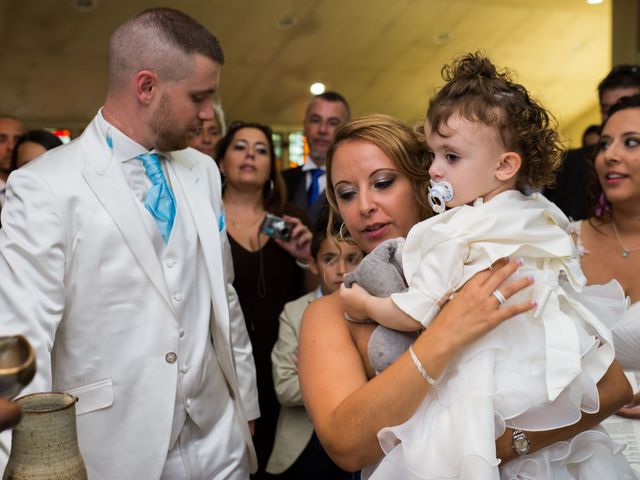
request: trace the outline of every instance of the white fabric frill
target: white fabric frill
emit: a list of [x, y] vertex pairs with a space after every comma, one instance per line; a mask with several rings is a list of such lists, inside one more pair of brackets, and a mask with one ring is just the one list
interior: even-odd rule
[[[382, 429], [377, 435], [385, 455], [368, 479], [470, 479], [497, 480], [501, 478], [494, 442], [508, 427], [531, 431], [549, 430], [575, 424], [581, 417], [581, 412], [593, 413], [599, 410], [597, 383], [606, 372], [614, 357], [611, 328], [627, 308], [627, 301], [619, 284], [615, 281], [603, 286], [584, 287], [576, 257], [544, 257], [535, 249], [516, 249], [525, 262], [515, 276], [535, 276], [535, 285], [509, 299], [509, 303], [518, 303], [532, 297], [538, 301], [537, 310], [511, 318], [469, 346], [450, 363], [446, 373], [408, 421], [400, 425]], [[611, 471], [612, 466], [621, 464], [619, 476], [601, 476], [597, 480], [634, 478], [625, 459], [619, 460], [619, 448], [602, 431], [588, 431], [575, 437], [572, 442], [561, 442], [524, 458], [529, 461], [522, 467], [509, 463], [504, 469], [537, 472], [529, 476], [503, 478], [559, 479], [570, 478], [586, 480], [592, 476], [562, 476], [560, 472], [581, 471], [580, 462]], [[485, 242], [481, 250], [500, 254], [499, 249]], [[593, 446], [591, 455], [586, 453], [587, 443]], [[545, 206], [545, 200], [537, 200], [536, 207]], [[527, 236], [526, 229], [518, 234], [521, 240]], [[565, 242], [550, 242], [549, 245], [561, 245]], [[532, 258], [522, 254], [537, 252]], [[503, 224], [492, 220], [494, 226]]]
[[631, 305], [621, 320], [613, 329], [614, 343], [616, 351], [616, 359], [625, 370], [640, 371], [640, 300]]
[[630, 467], [623, 454], [624, 446], [615, 443], [601, 427], [597, 427], [592, 430], [582, 432], [569, 441], [565, 442], [559, 442], [532, 455], [519, 458], [513, 460], [500, 469], [501, 480], [517, 480], [538, 479], [561, 480], [637, 480], [638, 476]]
[[[563, 305], [575, 321], [575, 330], [580, 339], [581, 373], [551, 402], [547, 398], [544, 338], [544, 327], [530, 315], [521, 315], [506, 322], [473, 344], [453, 362], [433, 393], [424, 400], [410, 420], [399, 426], [382, 429], [377, 436], [385, 455], [369, 479], [516, 479], [635, 479], [619, 447], [603, 432], [593, 430], [581, 433], [569, 442], [560, 442], [528, 456], [514, 460], [499, 470], [494, 441], [508, 427], [531, 431], [548, 430], [574, 424], [581, 418], [581, 412], [594, 413], [600, 408], [596, 384], [606, 371], [614, 355], [609, 343], [603, 343], [601, 334], [594, 324], [601, 325], [584, 311], [592, 306], [595, 313], [607, 313], [601, 318], [612, 319], [621, 314], [626, 306], [626, 301], [621, 301], [619, 284], [613, 282], [607, 286], [585, 287], [583, 294], [572, 291], [569, 285], [564, 284], [555, 307]], [[568, 307], [585, 295], [589, 297], [577, 310], [587, 318], [581, 318]], [[608, 471], [606, 476], [592, 477], [589, 472]], [[508, 476], [514, 471], [521, 476]]]

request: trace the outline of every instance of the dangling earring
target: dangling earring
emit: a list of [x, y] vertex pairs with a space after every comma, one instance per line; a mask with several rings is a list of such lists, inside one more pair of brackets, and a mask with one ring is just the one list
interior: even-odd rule
[[344, 222], [342, 222], [339, 229], [338, 236], [340, 241], [345, 242], [346, 242], [345, 237], [345, 233], [344, 233], [345, 231], [348, 236], [349, 234], [348, 230], [346, 230], [346, 227]]
[[[267, 196], [271, 194], [273, 192], [274, 188], [274, 182], [272, 178], [269, 178], [269, 183], [267, 184], [265, 183], [264, 191], [265, 189], [264, 195]], [[267, 186], [268, 184], [268, 188]]]
[[605, 196], [602, 192], [598, 198], [597, 203], [597, 205], [595, 211], [595, 215], [597, 218], [601, 218], [603, 214], [610, 211], [610, 205]]

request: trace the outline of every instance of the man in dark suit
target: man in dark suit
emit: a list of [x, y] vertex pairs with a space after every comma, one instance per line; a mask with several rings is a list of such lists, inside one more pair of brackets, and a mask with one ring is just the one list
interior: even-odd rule
[[349, 120], [350, 114], [349, 105], [343, 96], [335, 92], [327, 92], [313, 97], [306, 110], [303, 129], [309, 148], [309, 154], [305, 159], [305, 163], [301, 166], [283, 171], [283, 176], [287, 189], [287, 200], [303, 210], [312, 224], [314, 224], [320, 211], [326, 203], [325, 188], [326, 184], [325, 165], [325, 156], [338, 128]]
[[[557, 176], [555, 188], [549, 188], [544, 191], [545, 196], [558, 205], [565, 214], [574, 220], [586, 219], [589, 215], [588, 198], [591, 170], [597, 147], [586, 146], [579, 149], [568, 150], [563, 165]], [[640, 93], [640, 65], [620, 65], [613, 68], [609, 74], [598, 85], [599, 102], [602, 120], [603, 124], [608, 117], [609, 108], [621, 98]]]

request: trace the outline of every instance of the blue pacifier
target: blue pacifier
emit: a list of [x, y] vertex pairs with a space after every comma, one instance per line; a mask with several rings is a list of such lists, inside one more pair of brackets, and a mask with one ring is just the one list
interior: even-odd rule
[[429, 188], [428, 199], [429, 204], [435, 213], [441, 213], [445, 211], [446, 207], [445, 203], [453, 199], [453, 189], [451, 184], [445, 181], [437, 182], [430, 180], [431, 187]]

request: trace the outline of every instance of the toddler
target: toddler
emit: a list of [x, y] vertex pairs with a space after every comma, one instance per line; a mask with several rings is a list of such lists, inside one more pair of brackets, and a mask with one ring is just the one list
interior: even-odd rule
[[[555, 429], [576, 423], [584, 412], [595, 412], [600, 407], [596, 385], [615, 357], [609, 327], [598, 318], [611, 320], [627, 306], [618, 283], [592, 288], [585, 285], [564, 213], [538, 193], [527, 197], [520, 192], [525, 187], [541, 187], [552, 181], [560, 161], [559, 138], [549, 115], [526, 91], [479, 54], [469, 54], [444, 69], [445, 86], [431, 99], [424, 128], [430, 155], [430, 205], [439, 214], [416, 225], [408, 235], [402, 251], [402, 266], [408, 289], [383, 297], [374, 297], [356, 285], [341, 290], [346, 313], [354, 320], [371, 319], [394, 330], [413, 331], [426, 328], [450, 296], [475, 274], [504, 257], [521, 257], [523, 265], [516, 274], [534, 277], [533, 286], [507, 300], [518, 304], [528, 296], [537, 302], [536, 309], [508, 320], [463, 351], [440, 379], [433, 379], [409, 347], [409, 352], [422, 376], [435, 387], [406, 423], [379, 431], [379, 441], [386, 455], [371, 478], [436, 479], [594, 478], [635, 479], [618, 446], [600, 428], [583, 432], [572, 439], [530, 454], [526, 431]], [[514, 429], [513, 447], [520, 456], [499, 469], [494, 440], [503, 434], [506, 426]], [[508, 303], [502, 291], [493, 291], [496, 303]]]

